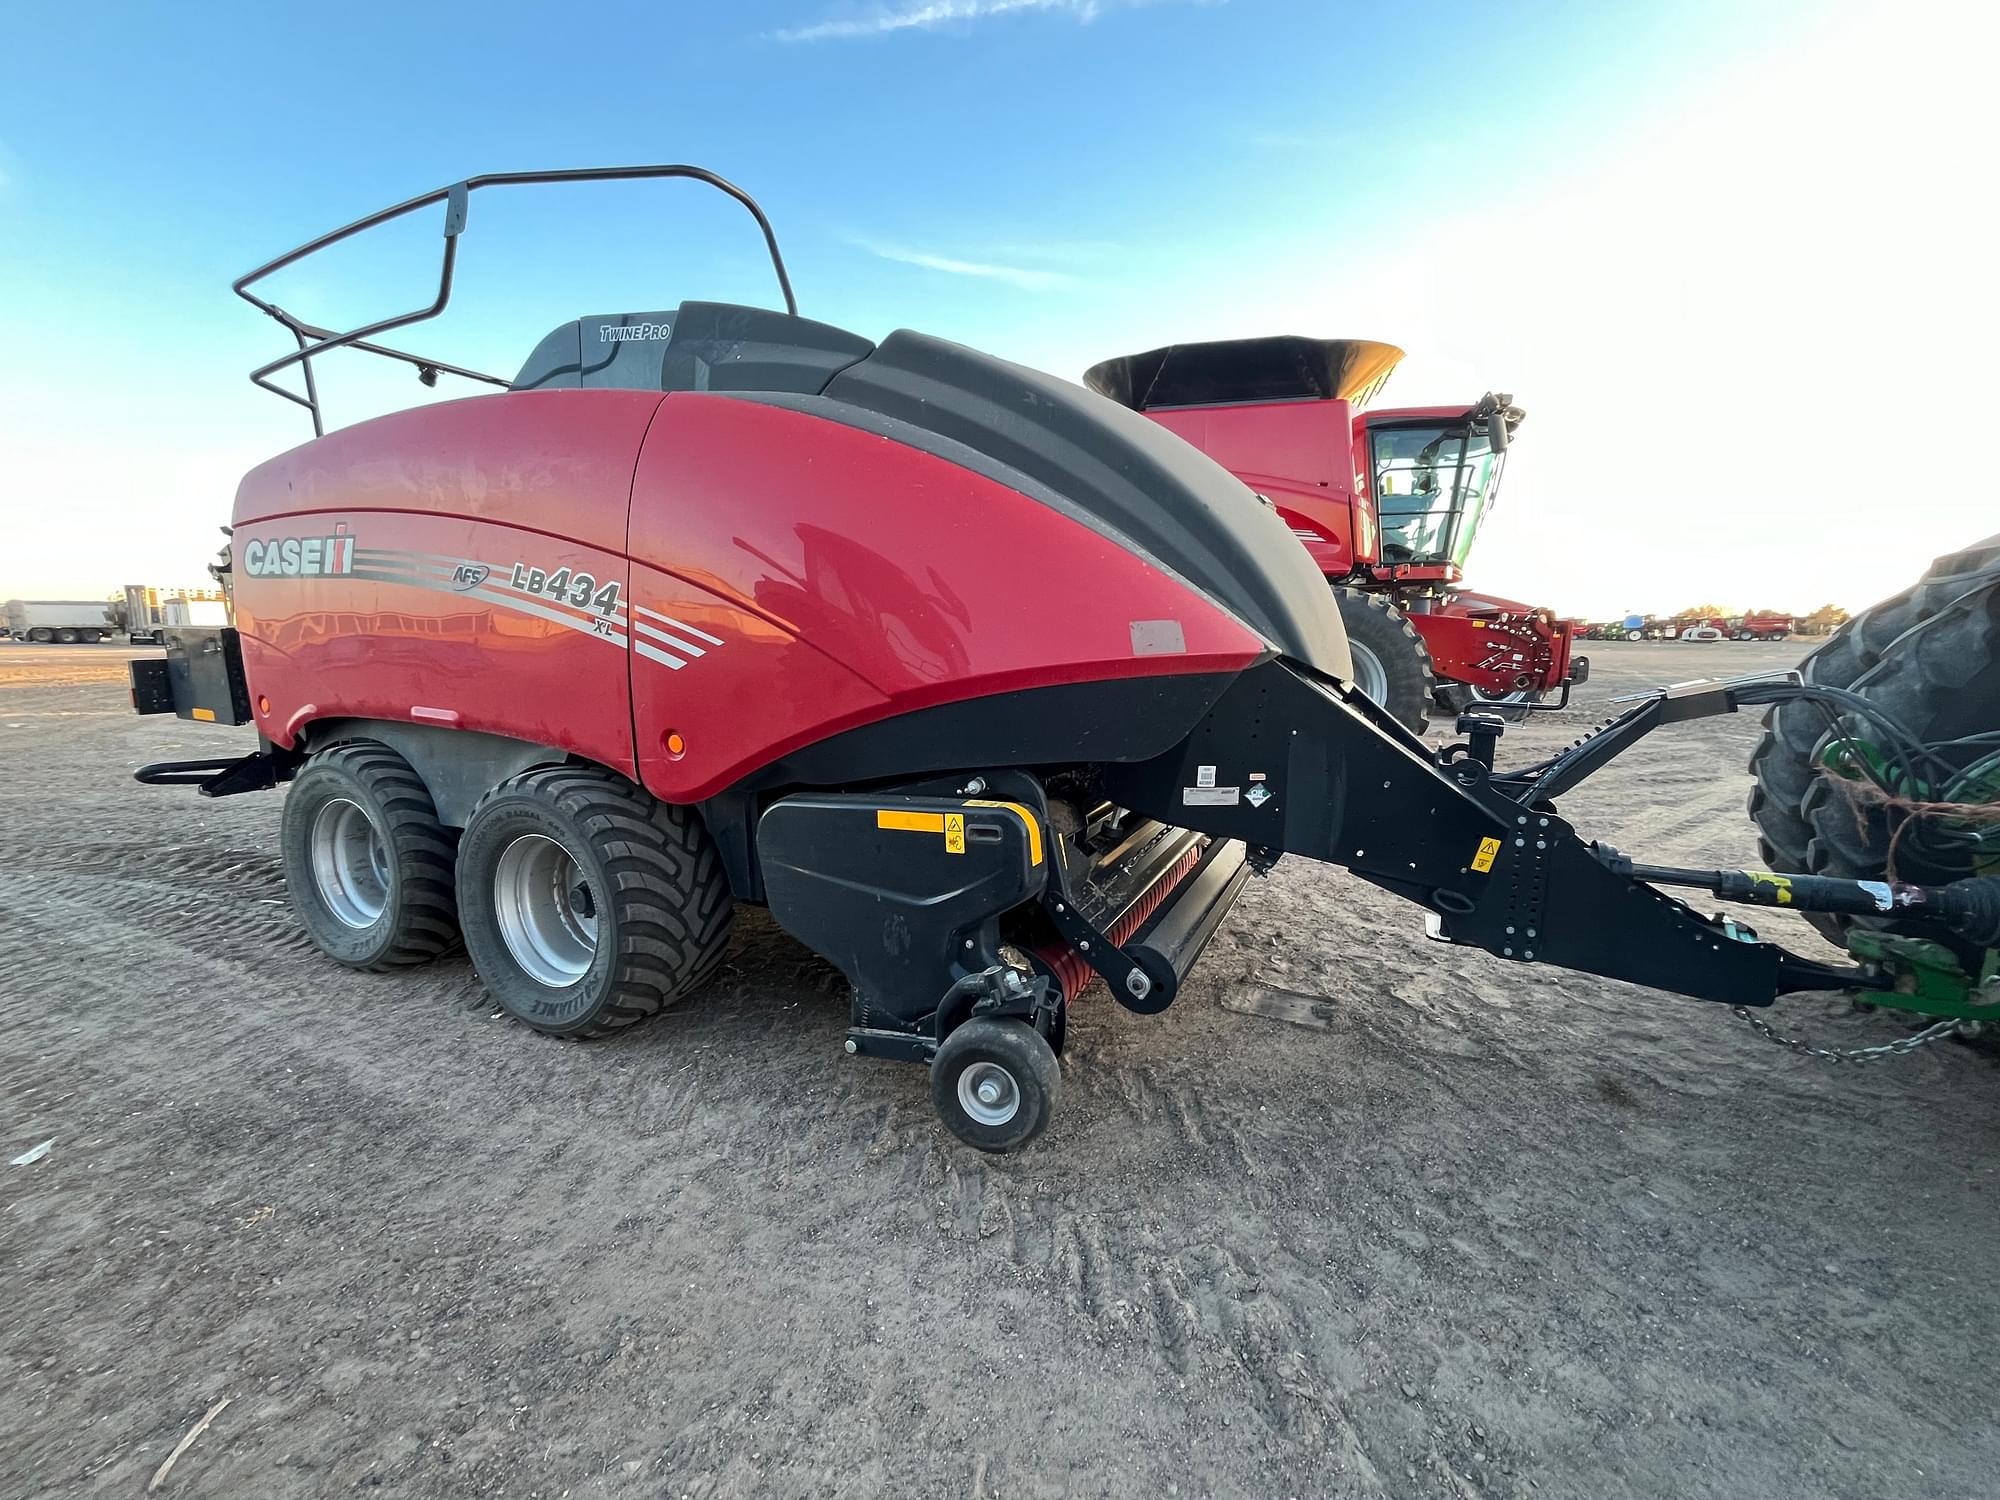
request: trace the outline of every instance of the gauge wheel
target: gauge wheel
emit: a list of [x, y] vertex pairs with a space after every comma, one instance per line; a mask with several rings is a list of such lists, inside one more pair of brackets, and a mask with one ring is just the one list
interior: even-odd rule
[[980, 1016], [961, 1024], [948, 1034], [931, 1063], [931, 1099], [942, 1121], [963, 1141], [981, 1151], [998, 1153], [1018, 1150], [1045, 1130], [1061, 1097], [1061, 1076], [1057, 1057], [1049, 1041], [1025, 1021]]

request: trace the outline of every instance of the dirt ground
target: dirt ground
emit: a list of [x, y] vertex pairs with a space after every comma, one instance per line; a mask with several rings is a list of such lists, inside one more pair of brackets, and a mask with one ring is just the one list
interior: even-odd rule
[[[0, 1496], [135, 1495], [204, 1412], [230, 1402], [173, 1466], [160, 1495], [635, 1496], [1991, 1496], [2000, 1462], [1990, 1400], [2000, 1309], [1981, 1266], [2000, 1228], [2000, 1086], [1992, 1051], [1949, 1042], [1871, 1069], [1830, 1069], [1760, 1042], [1723, 1009], [1424, 943], [1418, 913], [1335, 870], [1290, 859], [1248, 891], [1184, 997], [1164, 1017], [1136, 1018], [1093, 991], [1072, 1018], [1062, 1111], [1048, 1136], [1020, 1157], [983, 1159], [934, 1124], [919, 1070], [842, 1056], [845, 1004], [836, 975], [763, 920], [743, 920], [720, 985], [641, 1033], [590, 1046], [557, 1044], [496, 1018], [463, 958], [393, 977], [352, 976], [315, 956], [288, 913], [276, 852], [278, 794], [214, 802], [128, 780], [142, 760], [230, 752], [237, 734], [127, 712], [123, 649], [0, 646], [0, 1163], [53, 1137], [42, 1161], [0, 1168]], [[1662, 863], [1754, 863], [1743, 766], [1756, 724], [1738, 717], [1663, 733], [1564, 804], [1581, 828]], [[1581, 707], [1510, 733], [1502, 755], [1544, 751], [1588, 726], [1611, 694], [1651, 682], [1791, 664], [1792, 645], [1602, 645]], [[1904, 1034], [1896, 1018], [1809, 996], [1777, 1011], [1784, 1026], [1847, 1045]], [[1295, 993], [1288, 1021], [1256, 1012], [1259, 984]]]

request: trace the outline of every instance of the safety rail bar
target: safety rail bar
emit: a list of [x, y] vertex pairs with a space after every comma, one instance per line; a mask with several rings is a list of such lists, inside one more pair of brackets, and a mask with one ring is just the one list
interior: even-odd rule
[[[449, 303], [454, 281], [458, 239], [466, 227], [469, 196], [480, 188], [577, 182], [685, 178], [707, 183], [743, 205], [761, 229], [788, 313], [797, 316], [797, 302], [772, 227], [760, 206], [743, 189], [705, 169], [684, 163], [485, 174], [468, 178], [384, 209], [309, 241], [233, 281], [234, 292], [285, 327], [295, 338], [299, 348], [250, 372], [252, 383], [310, 411], [316, 437], [324, 431], [312, 359], [335, 349], [352, 348], [416, 366], [421, 382], [433, 387], [440, 373], [503, 387], [512, 385], [507, 379], [372, 342], [374, 336], [437, 317]], [[429, 305], [338, 333], [306, 322], [247, 289], [255, 283], [319, 251], [362, 232], [439, 202], [445, 202], [444, 249], [437, 296]], [[271, 377], [295, 364], [302, 368], [304, 395], [276, 383]]]

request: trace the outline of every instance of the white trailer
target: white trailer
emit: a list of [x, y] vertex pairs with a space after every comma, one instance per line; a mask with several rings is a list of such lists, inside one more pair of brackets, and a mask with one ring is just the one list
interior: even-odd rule
[[228, 603], [220, 590], [181, 590], [170, 592], [155, 586], [129, 585], [124, 588], [125, 627], [131, 644], [164, 644], [163, 631], [168, 628], [193, 626], [219, 627], [228, 625]]
[[4, 607], [7, 627], [13, 637], [41, 643], [95, 643], [113, 635], [114, 629], [110, 605], [105, 601], [52, 601], [15, 599], [7, 601]]
[[227, 603], [219, 599], [204, 599], [175, 596], [165, 599], [161, 606], [161, 625], [166, 628], [185, 627], [221, 627], [229, 624]]

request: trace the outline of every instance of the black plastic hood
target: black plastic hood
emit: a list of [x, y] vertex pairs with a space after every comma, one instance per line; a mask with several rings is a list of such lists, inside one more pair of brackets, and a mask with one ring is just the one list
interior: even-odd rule
[[1344, 630], [1330, 589], [1275, 509], [1198, 450], [1136, 412], [1066, 381], [930, 336], [900, 330], [828, 382], [823, 394], [828, 400], [884, 416], [960, 444], [1029, 482], [1013, 486], [1050, 503], [1191, 584], [1247, 624], [1282, 654], [1345, 680], [1352, 672]]

